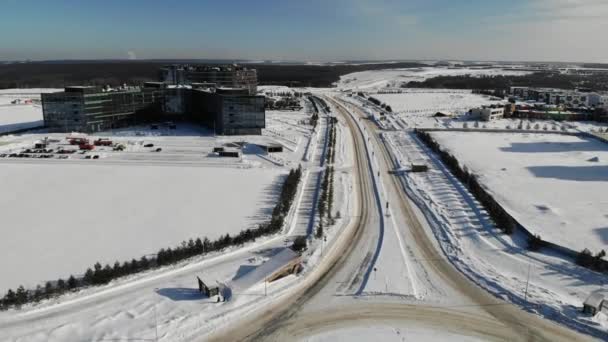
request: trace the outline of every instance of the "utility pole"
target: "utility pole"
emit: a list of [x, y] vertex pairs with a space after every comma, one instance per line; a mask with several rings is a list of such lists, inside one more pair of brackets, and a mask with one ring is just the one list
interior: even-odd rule
[[155, 338], [156, 342], [158, 342], [158, 328], [157, 317], [157, 313], [156, 304], [154, 304], [154, 309], [155, 327]]
[[527, 279], [525, 291], [525, 301], [527, 301], [527, 295], [529, 282], [530, 276], [531, 264], [530, 260], [529, 263]]
[[267, 277], [265, 277], [265, 282], [264, 280], [265, 288], [265, 296], [267, 296]]

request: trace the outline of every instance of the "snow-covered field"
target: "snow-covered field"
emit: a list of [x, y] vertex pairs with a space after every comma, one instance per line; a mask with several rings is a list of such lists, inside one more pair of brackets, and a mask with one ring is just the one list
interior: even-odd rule
[[455, 90], [417, 89], [406, 89], [403, 93], [395, 94], [377, 94], [372, 96], [391, 106], [393, 112], [412, 118], [418, 116], [431, 116], [440, 111], [445, 112], [450, 112], [456, 114], [463, 114], [473, 108], [483, 105], [487, 105], [499, 103], [501, 101], [496, 101], [485, 95], [473, 94], [469, 91], [465, 90]]
[[0, 291], [23, 284], [30, 288], [42, 281], [81, 273], [97, 261], [103, 264], [139, 258], [145, 254], [154, 253], [161, 248], [178, 245], [182, 240], [206, 236], [213, 240], [226, 232], [232, 235], [263, 221], [272, 209], [281, 172], [275, 169], [242, 169], [205, 167], [167, 166], [51, 164], [40, 163], [32, 164], [3, 164], [0, 170], [0, 187], [5, 195], [0, 198], [4, 237], [0, 242], [0, 248], [5, 254], [0, 263], [0, 272], [11, 277], [1, 277]]
[[[262, 136], [214, 136], [196, 126], [178, 124], [178, 130], [151, 130], [147, 127], [134, 127], [106, 132], [89, 138], [105, 137], [127, 146], [124, 152], [113, 151], [111, 147], [99, 147], [86, 154], [70, 154], [68, 159], [60, 159], [55, 153], [51, 159], [0, 157], [0, 183], [4, 196], [0, 197], [0, 208], [4, 222], [0, 229], [5, 237], [0, 242], [0, 247], [7, 255], [0, 263], [0, 272], [6, 275], [0, 279], [0, 293], [22, 284], [29, 289], [44, 281], [78, 275], [98, 261], [102, 264], [128, 260], [178, 244], [187, 239], [208, 236], [211, 240], [226, 232], [232, 235], [268, 219], [275, 204], [283, 175], [303, 161], [313, 127], [299, 123], [309, 116], [304, 112], [271, 112], [267, 114], [267, 127]], [[8, 135], [0, 138], [0, 154], [21, 153], [46, 136], [59, 141], [48, 146], [54, 149], [75, 149], [65, 141], [66, 134], [41, 134]], [[228, 145], [241, 150], [242, 156], [238, 158], [220, 158], [211, 153], [214, 147]], [[278, 143], [284, 146], [284, 152], [267, 154], [257, 144]], [[100, 159], [84, 159], [92, 154]], [[161, 152], [152, 152], [157, 147], [163, 148]], [[143, 147], [151, 142], [155, 148]]]
[[[486, 211], [440, 161], [409, 131], [383, 133], [383, 137], [392, 152], [396, 169], [406, 169], [413, 161], [428, 164], [431, 170], [425, 173], [403, 173], [402, 180], [404, 188], [420, 209], [439, 245], [450, 261], [469, 278], [498, 297], [517, 304], [527, 310], [565, 325], [605, 339], [608, 334], [608, 318], [604, 313], [592, 317], [581, 313], [582, 303], [591, 292], [604, 289], [605, 276], [576, 265], [573, 261], [547, 252], [531, 252], [527, 250], [527, 240], [523, 234], [504, 235], [495, 227]], [[601, 215], [606, 202], [600, 198], [597, 206], [591, 201], [601, 195], [602, 190], [594, 190], [588, 195], [577, 189], [577, 180], [536, 177], [525, 169], [537, 160], [554, 163], [564, 163], [585, 164], [586, 152], [576, 152], [576, 147], [584, 147], [585, 142], [546, 144], [544, 151], [525, 156], [525, 151], [516, 152], [516, 148], [544, 146], [545, 141], [536, 142], [521, 135], [516, 146], [504, 141], [500, 136], [512, 137], [517, 135], [496, 134], [497, 138], [487, 138], [485, 133], [478, 139], [470, 131], [457, 136], [446, 137], [447, 131], [434, 134], [458, 155], [462, 153], [475, 163], [463, 163], [483, 178], [480, 180], [501, 197], [501, 192], [510, 195], [509, 200], [518, 203], [532, 220], [538, 219], [532, 212], [547, 204], [550, 213], [538, 215], [570, 215], [562, 220], [574, 220], [565, 238], [572, 244], [579, 244], [583, 239], [600, 244], [606, 244], [593, 228], [579, 233], [579, 225], [592, 223], [583, 215], [573, 218], [576, 213], [568, 206], [595, 206], [594, 219]], [[538, 180], [549, 183], [543, 188], [538, 186]], [[467, 142], [465, 148], [458, 148], [463, 140]], [[544, 225], [545, 231], [557, 228]], [[527, 182], [528, 188], [522, 188], [522, 182]], [[554, 146], [553, 153], [547, 146]], [[551, 239], [542, 233], [542, 238]], [[529, 227], [533, 231], [540, 227]], [[476, 167], [484, 168], [481, 173]], [[570, 176], [578, 176], [571, 172]]]
[[502, 134], [463, 132], [434, 132], [432, 134], [440, 144], [451, 151], [468, 168], [474, 172], [513, 216], [531, 231], [539, 234], [544, 239], [577, 250], [588, 248], [595, 252], [608, 248], [608, 222], [605, 210], [608, 206], [608, 145], [596, 140], [557, 134]]
[[[42, 109], [39, 103], [32, 103], [29, 101], [39, 102], [41, 93], [60, 91], [60, 89], [5, 89], [0, 91], [0, 133], [10, 132], [17, 130], [41, 126], [43, 125]], [[20, 103], [12, 104], [13, 101], [18, 101]]]
[[365, 71], [348, 74], [341, 77], [338, 83], [338, 88], [345, 89], [368, 91], [377, 91], [378, 89], [390, 87], [391, 88], [400, 87], [403, 83], [407, 83], [413, 81], [423, 81], [427, 79], [439, 76], [452, 76], [467, 75], [476, 76], [509, 75], [516, 76], [529, 74], [531, 72], [515, 70], [507, 70], [500, 68], [458, 68], [436, 67], [426, 67], [422, 68], [396, 69]]
[[[286, 221], [285, 234], [260, 239], [253, 243], [185, 261], [177, 265], [169, 266], [118, 279], [107, 285], [88, 288], [15, 311], [0, 312], [0, 341], [130, 340], [189, 341], [202, 338], [215, 330], [234, 323], [240, 318], [251, 316], [256, 310], [270, 306], [294, 287], [303, 286], [307, 278], [302, 275], [317, 271], [316, 264], [322, 261], [321, 255], [330, 253], [341, 232], [351, 220], [353, 186], [350, 169], [353, 162], [352, 149], [347, 143], [349, 131], [340, 123], [338, 127], [335, 184], [334, 211], [342, 211], [334, 226], [326, 226], [327, 242], [316, 238], [303, 256], [303, 272], [298, 276], [289, 276], [267, 284], [262, 281], [264, 275], [258, 274], [273, 255], [290, 245], [298, 224], [295, 218], [314, 219], [307, 207], [315, 193], [305, 191], [313, 176], [305, 176]], [[301, 162], [307, 175], [320, 170], [319, 162], [324, 159], [325, 141], [324, 118], [319, 124], [310, 147], [310, 126], [298, 123], [308, 116], [303, 112], [268, 112], [268, 129], [262, 137], [197, 137], [180, 126], [176, 136], [162, 136], [162, 132], [139, 129], [115, 131], [112, 139], [132, 142], [122, 154], [110, 154], [105, 158], [93, 161], [77, 160], [55, 160], [25, 161], [6, 163], [22, 167], [40, 163], [44, 169], [54, 167], [98, 170], [112, 173], [87, 192], [87, 201], [110, 180], [116, 179], [116, 169], [127, 168], [130, 178], [121, 181], [125, 189], [119, 189], [119, 203], [127, 203], [129, 197], [139, 194], [136, 199], [150, 203], [157, 200], [144, 183], [131, 194], [128, 190], [144, 182], [136, 179], [138, 172], [156, 174], [167, 171], [170, 176], [190, 185], [171, 189], [163, 202], [174, 200], [178, 203], [150, 209], [169, 213], [173, 210], [182, 213], [192, 207], [196, 209], [193, 221], [213, 210], [219, 211], [216, 215], [243, 217], [243, 210], [262, 211], [272, 189], [262, 189], [262, 201], [253, 202], [247, 199], [250, 187], [262, 187], [258, 173], [269, 173], [268, 180], [288, 170], [254, 153], [246, 154], [241, 159], [211, 168], [203, 155], [213, 146], [221, 142], [260, 139], [272, 139], [283, 142], [298, 141], [289, 145], [292, 149], [279, 154], [293, 165]], [[241, 283], [251, 269], [256, 269], [257, 282], [244, 288], [235, 288], [230, 300], [217, 303], [212, 299], [202, 297], [196, 288], [196, 275], [211, 285]], [[163, 147], [163, 153], [151, 153], [137, 144], [138, 140], [151, 141]], [[232, 198], [228, 208], [214, 202], [221, 195], [218, 188]], [[173, 186], [175, 181], [166, 182], [161, 174], [155, 180], [160, 191]], [[19, 139], [33, 140], [29, 137], [4, 137], [14, 145], [23, 144]], [[213, 222], [194, 222], [195, 229], [210, 227]], [[185, 193], [193, 203], [185, 203], [188, 199], [175, 198], [172, 194]], [[87, 175], [76, 175], [78, 183], [88, 184]], [[179, 158], [180, 163], [164, 166], [172, 158]], [[222, 230], [226, 226], [222, 223], [212, 226], [216, 230]], [[168, 236], [172, 238], [179, 233], [169, 228]], [[58, 244], [66, 241], [54, 237], [50, 240]], [[175, 157], [167, 156], [159, 160], [166, 150]], [[239, 181], [228, 184], [235, 174]], [[151, 195], [142, 199], [141, 191]], [[114, 235], [123, 234], [116, 228]], [[178, 222], [169, 221], [173, 228]], [[255, 213], [247, 222], [257, 218]], [[184, 209], [175, 208], [183, 204]]]

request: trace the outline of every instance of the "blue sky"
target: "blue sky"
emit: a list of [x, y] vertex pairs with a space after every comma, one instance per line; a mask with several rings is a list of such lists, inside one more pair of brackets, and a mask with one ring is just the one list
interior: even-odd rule
[[596, 38], [600, 32], [608, 32], [608, 0], [512, 0], [508, 1], [456, 0], [318, 0], [296, 1], [252, 0], [224, 1], [90, 0], [40, 0], [3, 0], [0, 14], [0, 60], [28, 59], [159, 58], [211, 58], [321, 61], [353, 59], [464, 59], [608, 61], [608, 48]]

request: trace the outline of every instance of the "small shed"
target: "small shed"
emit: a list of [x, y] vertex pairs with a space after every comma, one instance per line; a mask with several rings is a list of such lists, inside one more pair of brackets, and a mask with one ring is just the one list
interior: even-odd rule
[[583, 313], [593, 315], [597, 314], [597, 312], [601, 311], [604, 303], [605, 298], [604, 294], [597, 292], [595, 292], [590, 294], [588, 298], [584, 301], [583, 306]]
[[197, 277], [199, 292], [204, 295], [208, 297], [212, 297], [218, 295], [219, 295], [219, 287], [208, 287], [197, 275]]

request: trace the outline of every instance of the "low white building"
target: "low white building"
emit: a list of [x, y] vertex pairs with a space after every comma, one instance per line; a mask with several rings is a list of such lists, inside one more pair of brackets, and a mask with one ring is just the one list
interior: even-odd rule
[[504, 118], [505, 108], [501, 106], [498, 107], [494, 106], [483, 106], [485, 107], [475, 108], [470, 111], [470, 119], [476, 119], [484, 121], [491, 121], [497, 119]]

